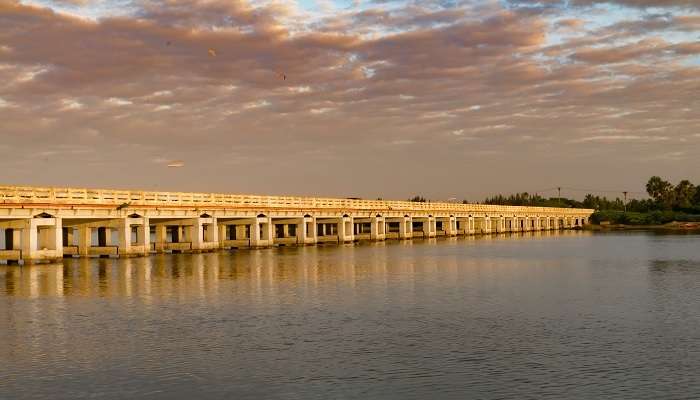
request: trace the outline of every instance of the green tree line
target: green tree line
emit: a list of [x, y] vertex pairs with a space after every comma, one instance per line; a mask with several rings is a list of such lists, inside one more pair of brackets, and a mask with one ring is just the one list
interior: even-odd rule
[[662, 224], [674, 221], [700, 221], [700, 186], [695, 185], [688, 180], [682, 180], [675, 185], [657, 176], [653, 176], [648, 180], [645, 189], [650, 198], [646, 199], [632, 199], [626, 203], [619, 197], [612, 199], [602, 196], [587, 194], [582, 201], [573, 199], [552, 197], [546, 198], [536, 194], [520, 193], [506, 196], [502, 195], [491, 196], [484, 201], [485, 204], [526, 206], [587, 208], [595, 209], [596, 213], [592, 217], [593, 222], [610, 221], [614, 223], [620, 223], [636, 225], [647, 225]]
[[626, 203], [619, 197], [612, 199], [602, 196], [587, 194], [582, 201], [573, 199], [552, 197], [546, 198], [539, 195], [531, 195], [525, 192], [506, 196], [502, 195], [496, 195], [488, 198], [483, 202], [487, 204], [531, 206], [589, 208], [602, 211], [627, 211], [632, 212], [673, 211], [691, 213], [700, 213], [700, 187], [687, 180], [681, 180], [678, 184], [674, 185], [657, 176], [652, 176], [646, 184], [646, 189], [649, 199], [632, 199]]

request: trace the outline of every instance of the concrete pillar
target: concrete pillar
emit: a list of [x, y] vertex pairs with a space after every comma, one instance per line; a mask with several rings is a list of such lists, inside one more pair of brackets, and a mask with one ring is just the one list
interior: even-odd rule
[[297, 244], [301, 245], [308, 244], [314, 244], [317, 242], [316, 237], [316, 223], [314, 217], [304, 217], [299, 219], [296, 225], [296, 230]]
[[453, 236], [457, 235], [457, 222], [456, 217], [452, 216], [450, 216], [448, 220], [442, 222], [447, 225], [442, 228], [444, 229], [447, 236]]
[[218, 241], [220, 246], [221, 248], [221, 246], [225, 240], [229, 240], [228, 233], [228, 229], [232, 229], [225, 225], [221, 224], [217, 224], [218, 234]]
[[383, 217], [371, 217], [370, 220], [370, 240], [376, 240], [381, 241], [386, 239], [385, 230], [385, 221]]
[[436, 221], [434, 217], [430, 216], [426, 220], [423, 225], [424, 229], [424, 237], [428, 237], [428, 238], [437, 236], [436, 235]]
[[309, 243], [317, 243], [318, 239], [316, 228], [316, 217], [312, 217], [308, 218], [305, 218], [306, 226], [306, 232], [309, 239]]
[[155, 245], [154, 247], [156, 252], [163, 252], [165, 248], [165, 244], [167, 240], [167, 226], [163, 224], [159, 224], [155, 226]]
[[204, 241], [206, 245], [209, 250], [214, 250], [220, 247], [219, 236], [220, 231], [217, 218], [213, 217], [211, 219], [211, 223], [207, 225], [204, 234]]
[[296, 224], [296, 243], [299, 245], [307, 244], [306, 243], [308, 235], [307, 226], [305, 219], [306, 218], [300, 218]]
[[271, 245], [273, 244], [274, 232], [274, 225], [272, 219], [273, 218], [268, 217], [262, 225], [262, 239], [267, 241], [267, 245]]
[[62, 220], [59, 218], [52, 218], [42, 219], [32, 218], [26, 220], [22, 229], [21, 238], [21, 242], [22, 258], [25, 263], [30, 263], [41, 260], [52, 260], [63, 257], [63, 252]]
[[203, 246], [204, 239], [202, 218], [194, 218], [189, 221], [190, 225], [184, 226], [184, 234], [185, 242], [190, 242], [192, 250], [201, 250]]
[[250, 247], [264, 247], [271, 244], [274, 236], [274, 226], [272, 223], [272, 219], [268, 217], [256, 217], [250, 226]]
[[130, 223], [129, 218], [121, 218], [118, 223], [118, 233], [119, 245], [118, 247], [119, 251], [119, 255], [127, 256], [131, 254], [132, 232]]
[[399, 222], [399, 239], [408, 239], [412, 238], [412, 218], [410, 217], [403, 217]]
[[143, 247], [143, 255], [147, 255], [150, 254], [150, 246], [151, 248], [150, 239], [150, 223], [149, 218], [144, 217], [142, 220], [142, 224], [137, 227], [137, 244]]
[[78, 249], [78, 254], [81, 256], [88, 256], [91, 245], [92, 236], [92, 232], [90, 227], [86, 226], [79, 226], [78, 231], [78, 242], [79, 240]]
[[354, 240], [353, 227], [353, 217], [349, 216], [345, 217], [341, 217], [338, 222], [337, 229], [338, 227], [338, 238], [341, 243], [347, 242], [351, 242]]
[[219, 243], [219, 230], [217, 218], [211, 218], [211, 223], [205, 225], [206, 228], [204, 234], [204, 242], [213, 243]]

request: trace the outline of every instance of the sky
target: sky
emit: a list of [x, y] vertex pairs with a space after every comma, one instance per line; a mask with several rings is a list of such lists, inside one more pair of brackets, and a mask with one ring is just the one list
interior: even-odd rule
[[686, 178], [700, 184], [700, 0], [137, 0], [0, 0], [0, 184], [402, 199], [419, 194], [433, 200], [460, 199], [479, 201], [489, 194], [524, 192], [555, 196], [554, 187], [564, 187], [564, 196], [581, 197], [586, 189], [615, 197], [620, 191], [641, 192], [648, 177], [656, 174], [674, 182]]

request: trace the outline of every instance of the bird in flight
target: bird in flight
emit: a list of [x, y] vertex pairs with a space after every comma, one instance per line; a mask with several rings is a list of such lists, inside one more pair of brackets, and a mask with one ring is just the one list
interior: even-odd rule
[[208, 51], [209, 55], [213, 57], [216, 57], [217, 56], [217, 52], [213, 49], [210, 48]]

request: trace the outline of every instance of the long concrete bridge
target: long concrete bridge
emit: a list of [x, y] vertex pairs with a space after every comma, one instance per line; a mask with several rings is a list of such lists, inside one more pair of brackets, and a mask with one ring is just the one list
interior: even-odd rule
[[311, 245], [319, 243], [344, 243], [362, 240], [404, 239], [578, 228], [586, 225], [593, 210], [585, 209], [530, 207], [443, 203], [300, 197], [83, 189], [0, 186], [0, 260], [28, 263], [57, 260], [64, 257], [79, 256], [141, 256], [163, 252], [198, 252], [237, 248], [255, 248], [284, 245]]

